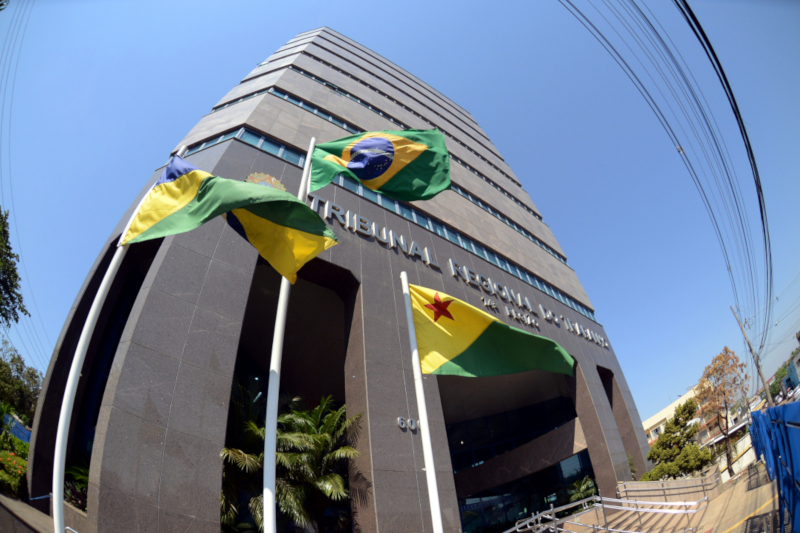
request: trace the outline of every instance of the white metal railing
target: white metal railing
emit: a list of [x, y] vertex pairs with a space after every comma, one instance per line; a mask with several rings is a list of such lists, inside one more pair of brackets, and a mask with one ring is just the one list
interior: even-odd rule
[[690, 478], [680, 480], [660, 481], [640, 481], [618, 482], [616, 490], [619, 497], [623, 491], [626, 498], [629, 492], [658, 492], [663, 494], [667, 497], [672, 493], [683, 491], [690, 491], [698, 488], [702, 489], [704, 498], [708, 496], [708, 491], [712, 490], [717, 487], [720, 481], [720, 473], [716, 473], [711, 476], [699, 478], [699, 483], [686, 484]]
[[[688, 527], [674, 533], [694, 533], [689, 516], [704, 510], [708, 505], [708, 496], [696, 501], [670, 502], [656, 502], [607, 498], [594, 496], [559, 507], [552, 507], [548, 510], [533, 515], [529, 518], [517, 522], [515, 526], [502, 533], [578, 533], [564, 527], [568, 525], [581, 527], [584, 531], [591, 529], [592, 533], [606, 532], [613, 533], [639, 533], [643, 531], [641, 513], [680, 515], [687, 515]], [[616, 529], [609, 526], [606, 509], [624, 511], [636, 513], [639, 523], [639, 531]], [[582, 514], [594, 509], [601, 509], [603, 516], [603, 524], [584, 524], [574, 521], [575, 515], [558, 518], [557, 514], [580, 506]]]

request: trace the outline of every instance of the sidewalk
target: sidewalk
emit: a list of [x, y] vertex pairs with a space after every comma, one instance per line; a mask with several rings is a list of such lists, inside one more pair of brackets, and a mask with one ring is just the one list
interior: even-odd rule
[[[727, 490], [712, 501], [701, 518], [696, 530], [699, 533], [759, 533], [768, 531], [773, 533], [778, 525], [776, 517], [778, 508], [777, 491], [775, 483], [769, 481], [763, 464], [757, 463], [741, 473], [733, 480], [726, 484]], [[792, 527], [786, 526], [786, 532], [790, 533]], [[768, 527], [767, 520], [771, 520]]]

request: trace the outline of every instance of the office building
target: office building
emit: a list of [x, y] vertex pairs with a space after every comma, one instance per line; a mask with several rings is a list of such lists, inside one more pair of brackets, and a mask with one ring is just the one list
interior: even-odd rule
[[[296, 194], [310, 138], [325, 142], [363, 131], [437, 128], [444, 133], [451, 156], [452, 189], [427, 202], [398, 203], [344, 178], [310, 195], [307, 201], [333, 229], [341, 242], [304, 267], [292, 291], [280, 388], [312, 405], [326, 394], [347, 405], [348, 415], [361, 414], [360, 455], [352, 467], [362, 476], [365, 497], [351, 501], [352, 517], [362, 532], [410, 533], [432, 530], [419, 431], [398, 425], [398, 418], [418, 419], [399, 274], [407, 270], [410, 281], [466, 301], [521, 329], [555, 340], [576, 359], [575, 378], [541, 371], [481, 379], [426, 376], [425, 385], [445, 532], [489, 531], [564, 499], [572, 482], [589, 474], [605, 496], [614, 496], [617, 481], [630, 480], [629, 456], [640, 475], [646, 468], [647, 438], [614, 349], [591, 302], [541, 211], [521, 186], [536, 179], [518, 177], [469, 112], [399, 66], [329, 28], [300, 33], [248, 74], [174, 147], [189, 146], [187, 161], [215, 175], [282, 188]], [[113, 284], [85, 362], [71, 427], [69, 458], [74, 462], [83, 455], [90, 464], [87, 511], [68, 510], [68, 523], [82, 533], [141, 531], [217, 532], [220, 528], [221, 450], [230, 431], [230, 398], [233, 385], [260, 377], [265, 387], [280, 278], [258, 253], [219, 218], [192, 232], [132, 246]], [[162, 172], [159, 167], [114, 228], [81, 289], [64, 326], [44, 384], [33, 433], [29, 477], [32, 495], [50, 492], [55, 431], [66, 379], [81, 328], [120, 234], [135, 205]], [[497, 101], [497, 113], [510, 113]]]

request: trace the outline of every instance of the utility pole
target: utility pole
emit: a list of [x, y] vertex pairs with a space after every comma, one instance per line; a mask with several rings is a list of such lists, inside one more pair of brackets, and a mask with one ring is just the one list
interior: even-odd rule
[[752, 345], [733, 306], [730, 307], [744, 336], [754, 361], [755, 366], [761, 379], [761, 381], [765, 391], [767, 400], [769, 407], [774, 407], [775, 405], [768, 386], [765, 379], [757, 356], [753, 349]]

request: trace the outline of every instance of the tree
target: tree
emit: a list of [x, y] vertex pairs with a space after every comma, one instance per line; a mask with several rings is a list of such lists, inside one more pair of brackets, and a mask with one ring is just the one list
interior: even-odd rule
[[652, 446], [647, 458], [656, 464], [655, 468], [642, 475], [639, 481], [652, 481], [689, 475], [703, 468], [711, 462], [711, 455], [709, 450], [701, 450], [697, 444], [692, 441], [698, 430], [698, 423], [689, 424], [697, 412], [697, 405], [692, 398], [677, 407], [674, 416], [667, 421], [665, 431]]
[[[347, 504], [350, 496], [348, 488], [348, 461], [359, 454], [351, 445], [357, 437], [357, 426], [360, 415], [347, 419], [345, 406], [335, 407], [330, 397], [323, 398], [318, 406], [307, 412], [298, 408], [299, 398], [290, 398], [283, 396], [278, 421], [277, 448], [276, 497], [281, 518], [315, 531], [349, 531], [349, 513], [330, 512], [338, 504]], [[237, 383], [232, 394], [233, 438], [220, 454], [223, 459], [223, 489], [221, 495], [221, 508], [223, 531], [230, 532], [263, 530], [262, 476], [264, 437], [264, 400], [253, 382], [248, 388]]]
[[745, 364], [740, 361], [733, 351], [726, 346], [712, 361], [705, 369], [697, 390], [697, 399], [700, 405], [701, 412], [709, 420], [716, 419], [724, 438], [726, 458], [729, 472], [733, 477], [733, 454], [728, 432], [731, 430], [730, 417], [733, 413], [739, 397], [746, 394], [746, 384], [748, 377], [745, 370]]
[[771, 394], [773, 398], [776, 398], [779, 393], [781, 393], [780, 382], [777, 377], [776, 377], [774, 381], [772, 383], [769, 388]]
[[0, 324], [8, 328], [12, 322], [18, 322], [20, 313], [24, 315], [30, 316], [23, 303], [23, 297], [20, 291], [20, 279], [17, 269], [18, 255], [13, 253], [9, 238], [8, 210], [4, 212], [0, 208]]
[[593, 496], [597, 493], [596, 484], [589, 476], [585, 476], [584, 478], [576, 481], [571, 485], [569, 491], [571, 494], [569, 499], [570, 503], [582, 500]]
[[23, 422], [29, 425], [34, 415], [43, 377], [40, 371], [26, 365], [22, 357], [4, 336], [0, 341], [0, 402], [8, 402]]

